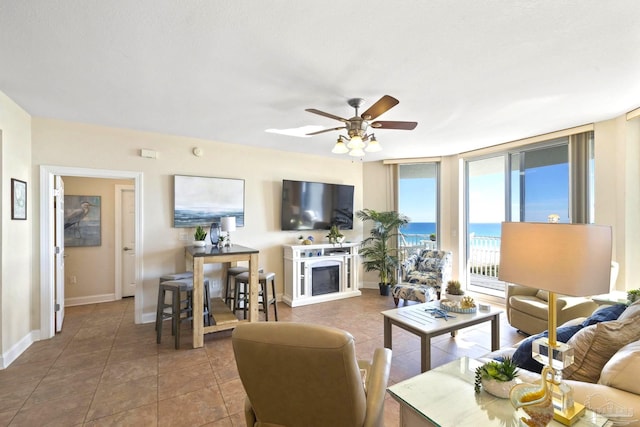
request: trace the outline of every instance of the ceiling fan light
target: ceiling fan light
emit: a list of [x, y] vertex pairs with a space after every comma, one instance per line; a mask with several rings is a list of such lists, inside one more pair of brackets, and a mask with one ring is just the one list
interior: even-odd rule
[[362, 139], [359, 135], [354, 135], [350, 140], [348, 144], [347, 143], [347, 147], [353, 150], [354, 149], [360, 149], [364, 148], [365, 145]]
[[382, 150], [382, 147], [374, 136], [373, 135], [367, 146], [365, 149], [366, 152], [378, 152]]
[[350, 156], [357, 157], [361, 157], [365, 155], [365, 153], [362, 148], [353, 148], [349, 153]]
[[337, 141], [332, 150], [332, 153], [339, 154], [344, 154], [350, 151], [344, 143], [341, 137], [337, 139]]

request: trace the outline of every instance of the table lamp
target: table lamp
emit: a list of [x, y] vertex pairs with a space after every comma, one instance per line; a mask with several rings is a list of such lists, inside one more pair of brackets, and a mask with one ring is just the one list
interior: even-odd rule
[[520, 222], [502, 222], [499, 275], [500, 280], [507, 282], [548, 291], [548, 338], [539, 338], [532, 343], [533, 357], [545, 366], [545, 372], [549, 372], [553, 376], [554, 418], [564, 424], [570, 425], [585, 410], [582, 405], [574, 404], [570, 388], [566, 383], [562, 383], [562, 370], [573, 363], [573, 350], [566, 344], [557, 342], [556, 328], [557, 324], [556, 294], [575, 296], [590, 296], [608, 292], [610, 280], [612, 241], [611, 227], [587, 224], [532, 223]]
[[226, 217], [222, 217], [221, 220], [221, 229], [222, 231], [227, 233], [227, 236], [225, 246], [229, 246], [231, 245], [230, 236], [230, 232], [236, 230], [236, 218], [233, 216], [228, 216]]

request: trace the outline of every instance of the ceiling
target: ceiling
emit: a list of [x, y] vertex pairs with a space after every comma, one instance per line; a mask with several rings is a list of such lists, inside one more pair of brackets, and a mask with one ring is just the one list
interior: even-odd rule
[[265, 129], [288, 129], [306, 126], [338, 127], [340, 122], [303, 111], [313, 107], [348, 119], [353, 113], [346, 100], [356, 97], [365, 99], [364, 109], [387, 93], [401, 102], [378, 119], [419, 122], [415, 131], [381, 130], [374, 132], [384, 151], [365, 155], [364, 160], [447, 155], [619, 116], [640, 106], [640, 3], [636, 0], [455, 0], [371, 0], [364, 2], [337, 0], [314, 1], [304, 0], [121, 0], [99, 1], [71, 0], [0, 0], [0, 89], [33, 116], [169, 134], [327, 156], [349, 158], [329, 152], [340, 132], [329, 132], [307, 138], [268, 133]]

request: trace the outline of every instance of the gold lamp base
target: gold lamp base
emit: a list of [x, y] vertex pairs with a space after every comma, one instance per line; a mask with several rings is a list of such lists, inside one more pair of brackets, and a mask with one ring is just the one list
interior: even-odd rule
[[584, 405], [578, 403], [574, 403], [574, 407], [566, 411], [563, 411], [557, 408], [554, 409], [554, 419], [559, 422], [565, 425], [570, 426], [577, 422], [584, 413], [586, 409]]

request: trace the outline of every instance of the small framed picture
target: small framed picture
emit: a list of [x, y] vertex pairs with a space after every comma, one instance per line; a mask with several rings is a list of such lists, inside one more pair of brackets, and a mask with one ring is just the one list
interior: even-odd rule
[[11, 178], [11, 191], [12, 203], [11, 218], [14, 220], [27, 220], [27, 183], [23, 181], [16, 179]]

